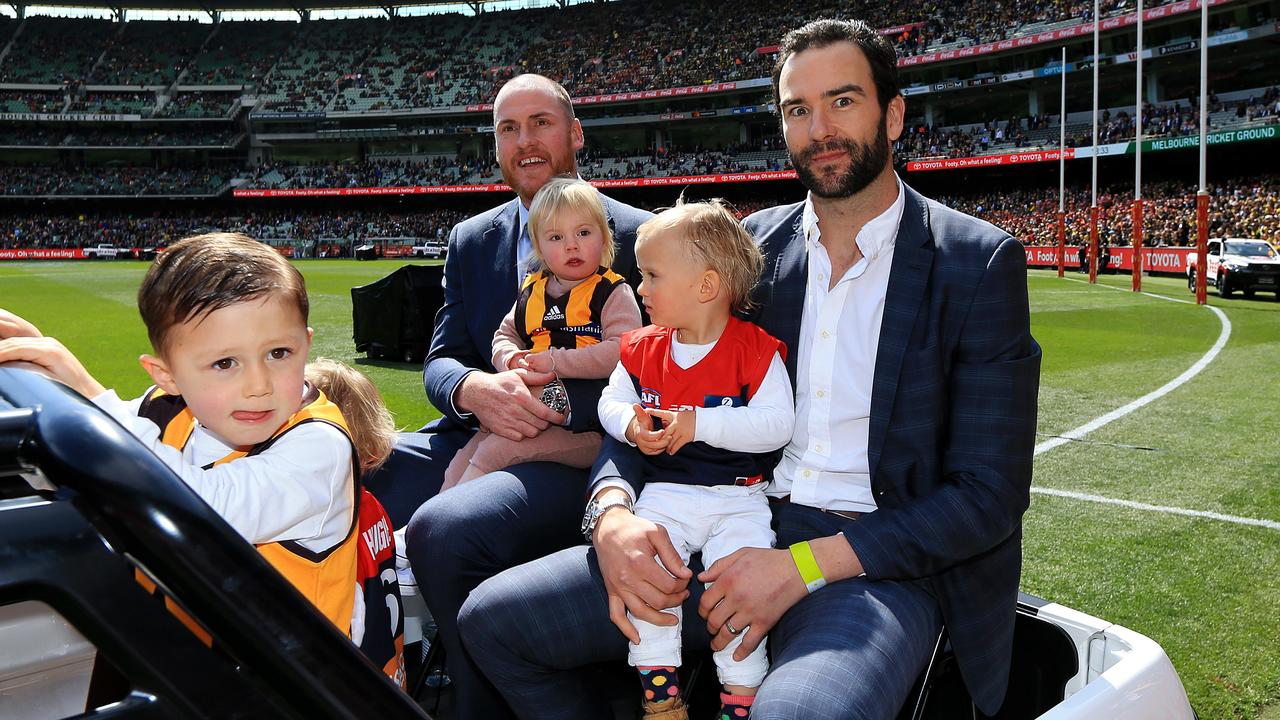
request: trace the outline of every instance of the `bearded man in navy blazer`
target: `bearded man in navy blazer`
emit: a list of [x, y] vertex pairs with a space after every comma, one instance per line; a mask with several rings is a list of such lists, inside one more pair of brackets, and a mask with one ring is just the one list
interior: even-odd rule
[[[573, 431], [600, 430], [595, 408], [605, 381], [563, 380], [571, 403], [567, 417], [551, 410], [527, 389], [550, 381], [555, 375], [499, 370], [491, 365], [491, 343], [502, 319], [514, 303], [532, 248], [525, 226], [532, 197], [554, 176], [577, 176], [576, 153], [584, 144], [583, 132], [565, 88], [539, 74], [515, 76], [502, 87], [494, 102], [496, 152], [503, 177], [518, 196], [456, 225], [449, 236], [445, 273], [445, 301], [438, 313], [423, 375], [427, 398], [444, 416], [415, 433], [403, 433], [386, 465], [365, 483], [387, 508], [397, 528], [407, 526], [407, 554], [445, 646], [459, 718], [501, 718], [507, 714], [503, 701], [472, 665], [456, 634], [458, 608], [476, 584], [501, 570], [579, 542], [578, 526], [587, 480], [586, 472], [551, 463], [532, 463], [482, 477], [437, 496], [447, 464], [480, 426], [511, 440], [532, 437], [551, 424], [567, 424]], [[637, 286], [633, 247], [636, 228], [651, 214], [605, 197], [604, 207], [617, 247], [613, 269]]]
[[659, 611], [686, 600], [706, 621], [704, 628], [684, 623], [685, 645], [723, 648], [737, 633], [746, 635], [736, 654], [745, 657], [767, 634], [773, 662], [750, 710], [755, 718], [892, 718], [898, 713], [945, 627], [967, 687], [979, 711], [995, 713], [1006, 695], [1021, 558], [1021, 518], [1029, 502], [1041, 350], [1030, 335], [1024, 249], [1004, 231], [927, 199], [903, 184], [891, 167], [892, 144], [902, 132], [904, 111], [892, 45], [865, 23], [823, 20], [791, 32], [784, 39], [773, 76], [775, 98], [790, 156], [809, 194], [805, 202], [761, 211], [746, 220], [767, 258], [753, 319], [788, 345], [787, 364], [796, 389], [797, 425], [769, 486], [779, 549], [742, 549], [693, 578], [662, 529], [628, 512], [637, 490], [634, 449], [608, 439], [596, 468], [585, 525], [589, 543], [501, 573], [478, 587], [461, 610], [461, 633], [485, 672], [523, 717], [594, 718], [609, 716], [576, 666], [626, 655], [626, 637], [635, 635], [625, 611], [652, 622], [671, 625], [675, 618]]

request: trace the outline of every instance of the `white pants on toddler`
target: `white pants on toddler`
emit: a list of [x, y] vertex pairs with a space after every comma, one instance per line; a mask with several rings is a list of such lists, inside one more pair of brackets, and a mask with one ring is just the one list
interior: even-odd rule
[[[697, 486], [668, 483], [647, 483], [634, 508], [635, 514], [665, 528], [676, 550], [687, 565], [692, 553], [701, 551], [704, 568], [709, 568], [716, 561], [743, 547], [772, 548], [775, 538], [771, 525], [772, 516], [763, 483], [752, 486]], [[678, 606], [664, 611], [675, 615], [680, 622], [670, 627], [653, 625], [628, 615], [640, 634], [641, 644], [629, 646], [629, 664], [633, 666], [681, 666], [682, 608]], [[734, 662], [732, 655], [743, 639], [740, 633], [726, 648], [713, 654], [720, 684], [759, 687], [768, 669], [765, 640], [742, 662]]]

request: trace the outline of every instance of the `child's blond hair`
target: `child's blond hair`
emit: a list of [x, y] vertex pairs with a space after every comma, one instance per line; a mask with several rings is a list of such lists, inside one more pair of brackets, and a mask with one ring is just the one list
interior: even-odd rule
[[372, 381], [364, 374], [343, 363], [324, 358], [320, 358], [306, 365], [305, 376], [308, 383], [322, 391], [341, 410], [360, 460], [360, 472], [368, 474], [381, 466], [389, 456], [397, 436], [394, 421]]
[[557, 213], [567, 209], [575, 210], [587, 214], [600, 229], [603, 236], [601, 265], [607, 268], [611, 267], [615, 254], [614, 240], [608, 221], [601, 194], [587, 182], [576, 178], [554, 178], [544, 185], [534, 197], [529, 208], [528, 229], [534, 255], [541, 268], [545, 269], [546, 265], [540, 249], [541, 236], [547, 225]]
[[692, 260], [717, 273], [720, 277], [723, 289], [730, 299], [730, 311], [741, 314], [754, 306], [750, 296], [763, 270], [763, 257], [755, 241], [723, 201], [718, 199], [701, 202], [685, 202], [682, 196], [674, 207], [664, 210], [640, 225], [637, 231], [637, 245], [659, 234], [670, 233], [682, 240]]

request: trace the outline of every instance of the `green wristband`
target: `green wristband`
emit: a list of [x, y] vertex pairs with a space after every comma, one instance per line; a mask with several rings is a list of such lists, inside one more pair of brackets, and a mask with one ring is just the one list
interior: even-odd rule
[[825, 586], [827, 582], [821, 571], [808, 541], [792, 544], [789, 548], [793, 560], [807, 589], [810, 594]]

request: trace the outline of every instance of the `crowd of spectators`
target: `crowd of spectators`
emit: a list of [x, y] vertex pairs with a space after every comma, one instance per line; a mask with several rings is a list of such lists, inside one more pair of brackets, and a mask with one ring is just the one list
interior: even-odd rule
[[[1056, 188], [1036, 189], [1009, 189], [937, 196], [939, 201], [993, 223], [1028, 245], [1057, 245], [1057, 215], [1059, 200]], [[1252, 237], [1273, 240], [1280, 238], [1280, 175], [1230, 179], [1210, 184], [1210, 236]], [[1143, 183], [1143, 239], [1146, 246], [1192, 246], [1196, 239], [1196, 187], [1176, 180]], [[1132, 243], [1132, 187], [1115, 186], [1101, 189], [1098, 196], [1099, 218], [1099, 243], [1114, 246], [1126, 246]], [[1089, 242], [1091, 192], [1086, 188], [1075, 188], [1066, 192], [1066, 245]]]
[[[1056, 147], [1059, 142], [1057, 115], [1039, 115], [1027, 118], [1017, 116], [1003, 120], [990, 120], [978, 125], [943, 127], [924, 125], [907, 125], [895, 148], [897, 160], [903, 161], [927, 158], [974, 156], [994, 152], [1007, 152], [1029, 147]], [[1195, 98], [1156, 104], [1143, 103], [1143, 138], [1165, 138], [1195, 135], [1199, 132], [1199, 101]], [[1210, 95], [1209, 114], [1219, 119], [1210, 121], [1211, 132], [1232, 124], [1262, 120], [1280, 115], [1280, 89], [1273, 87], [1262, 90], [1261, 94], [1232, 102], [1224, 102]], [[1098, 142], [1104, 144], [1133, 140], [1135, 136], [1135, 116], [1126, 108], [1115, 112], [1105, 108], [1099, 115]], [[1086, 147], [1092, 145], [1092, 128], [1088, 122], [1070, 122], [1067, 129], [1066, 142], [1067, 147]]]
[[[448, 208], [411, 212], [333, 208], [324, 210], [274, 209], [270, 206], [242, 206], [223, 212], [194, 212], [136, 217], [126, 214], [24, 213], [0, 216], [0, 247], [82, 247], [108, 242], [127, 247], [160, 246], [191, 234], [213, 230], [240, 231], [272, 244], [300, 246], [304, 254], [318, 254], [317, 244], [327, 247], [324, 254], [349, 256], [351, 247], [387, 239], [444, 240], [453, 225], [469, 216], [465, 210]], [[1057, 241], [1056, 217], [1058, 202], [1056, 187], [990, 189], [936, 196], [941, 202], [996, 224], [1028, 245], [1054, 245]], [[1280, 174], [1225, 179], [1211, 184], [1210, 236], [1254, 237], [1273, 240], [1280, 237]], [[1179, 181], [1157, 181], [1144, 185], [1144, 241], [1147, 246], [1185, 246], [1195, 244], [1195, 188]], [[1117, 185], [1098, 193], [1100, 241], [1113, 247], [1131, 244], [1131, 189]], [[1077, 187], [1066, 194], [1067, 245], [1088, 242], [1090, 192]], [[774, 204], [759, 197], [730, 203], [739, 218]], [[9, 185], [9, 170], [0, 169], [0, 184]]]
[[266, 78], [258, 87], [258, 94], [272, 111], [295, 112], [324, 110], [328, 99], [333, 96], [338, 82], [344, 76], [360, 72], [362, 59], [382, 43], [388, 29], [385, 21], [357, 20], [327, 20], [310, 22], [302, 28]]
[[88, 79], [92, 83], [127, 85], [166, 85], [176, 79], [191, 58], [193, 52], [211, 32], [209, 26], [191, 22], [165, 21], [125, 22], [123, 31], [114, 35], [101, 59], [95, 66]]
[[75, 195], [140, 196], [161, 195], [207, 195], [217, 193], [235, 173], [231, 171], [214, 168], [158, 168], [121, 166], [101, 167], [63, 168], [44, 166], [0, 165], [0, 194], [14, 196]]
[[[500, 171], [492, 157], [458, 159], [444, 155], [426, 158], [369, 158], [360, 162], [337, 162], [301, 164], [273, 163], [262, 165], [248, 173], [245, 188], [302, 188], [390, 187], [422, 185], [451, 185], [500, 182]], [[586, 150], [579, 157], [580, 174], [587, 179], [608, 179], [658, 177], [779, 170], [790, 167], [784, 150], [779, 148], [781, 140], [774, 138], [765, 144], [774, 149], [762, 149], [761, 145], [735, 145], [718, 149], [695, 148], [688, 150], [660, 149], [641, 154], [623, 154]]]
[[138, 92], [86, 93], [79, 97], [74, 97], [67, 112], [73, 113], [102, 114], [136, 114], [150, 118], [156, 103], [155, 93], [140, 91]]
[[776, 147], [781, 141], [774, 135], [765, 145], [776, 146], [768, 149], [760, 145], [733, 145], [723, 148], [695, 148], [679, 150], [668, 147], [652, 150], [644, 155], [633, 155], [587, 151], [579, 160], [580, 173], [587, 179], [610, 179], [699, 175], [780, 170], [790, 167], [785, 151]]
[[175, 147], [179, 146], [212, 147], [230, 146], [244, 133], [226, 128], [195, 130], [122, 130], [99, 127], [61, 128], [49, 129], [19, 126], [0, 131], [0, 146], [43, 147]]
[[224, 21], [217, 26], [203, 48], [188, 65], [183, 85], [216, 85], [247, 86], [261, 82], [301, 28], [299, 23], [283, 21]]
[[[1085, 0], [928, 0], [924, 3], [851, 5], [841, 0], [743, 0], [733, 3], [690, 3], [683, 0], [620, 0], [613, 2], [493, 12], [472, 18], [456, 15], [410, 18], [313, 21], [306, 23], [227, 23], [213, 30], [193, 22], [132, 21], [119, 33], [110, 22], [44, 18], [20, 35], [0, 71], [0, 81], [78, 81], [129, 85], [167, 83], [186, 70], [185, 84], [255, 84], [269, 107], [282, 111], [369, 109], [467, 104], [490, 101], [501, 83], [514, 72], [537, 71], [561, 81], [575, 96], [767, 77], [781, 31], [819, 17], [858, 17], [881, 29], [894, 29], [891, 38], [902, 56], [1005, 39], [1061, 23], [1090, 21], [1093, 5]], [[1103, 16], [1133, 11], [1128, 0], [1107, 0], [1101, 5]]]
[[[440, 209], [411, 212], [348, 209], [308, 210], [244, 206], [224, 212], [196, 212], [136, 217], [125, 214], [78, 214], [24, 213], [0, 217], [0, 247], [84, 247], [106, 242], [128, 247], [161, 246], [188, 235], [213, 230], [240, 231], [272, 244], [300, 246], [304, 254], [318, 254], [317, 246], [325, 247], [324, 254], [349, 256], [351, 247], [391, 239], [444, 240], [452, 226], [469, 215], [461, 209]], [[996, 224], [1028, 245], [1053, 245], [1057, 243], [1056, 215], [1058, 203], [1056, 188], [990, 190], [937, 196], [941, 202]], [[1227, 179], [1211, 185], [1210, 236], [1280, 238], [1280, 175]], [[1176, 181], [1148, 182], [1144, 188], [1144, 239], [1147, 246], [1185, 246], [1195, 244], [1195, 194], [1192, 186]], [[1125, 247], [1131, 243], [1131, 190], [1117, 186], [1099, 193], [1100, 243]], [[1089, 241], [1089, 190], [1076, 188], [1067, 193], [1067, 245]], [[740, 218], [773, 204], [759, 198], [730, 203]], [[6, 179], [0, 170], [0, 183]]]
[[226, 117], [238, 96], [234, 94], [209, 92], [188, 92], [174, 95], [154, 116], [161, 118], [221, 118]]
[[313, 254], [320, 254], [319, 246], [327, 256], [349, 256], [352, 247], [385, 239], [444, 240], [452, 226], [466, 217], [466, 213], [452, 209], [412, 212], [270, 209], [243, 209], [223, 213], [189, 212], [138, 216], [96, 213], [72, 214], [30, 213], [0, 216], [0, 248], [77, 248], [109, 243], [122, 247], [161, 247], [189, 235], [213, 231], [242, 232], [270, 244], [311, 247]]
[[44, 114], [61, 112], [66, 102], [66, 96], [60, 92], [0, 91], [0, 112], [17, 113], [40, 113]]
[[478, 182], [491, 179], [499, 173], [493, 157], [459, 159], [451, 157], [434, 156], [427, 158], [372, 158], [359, 162], [341, 162], [296, 164], [276, 163], [266, 164], [254, 169], [248, 176], [246, 187], [263, 188], [292, 188], [303, 187], [320, 188], [385, 187], [419, 185], [451, 185]]
[[303, 244], [313, 242], [350, 247], [387, 239], [444, 240], [453, 225], [467, 217], [467, 213], [454, 209], [440, 209], [429, 211], [400, 213], [354, 210], [350, 211], [304, 212], [263, 210], [249, 214], [233, 223], [234, 229], [266, 242], [276, 244]]
[[69, 134], [58, 144], [65, 146], [156, 147], [194, 146], [199, 147], [219, 147], [232, 145], [242, 132], [226, 128], [198, 130], [152, 130], [134, 131], [88, 130]]
[[112, 36], [119, 28], [111, 20], [36, 16], [25, 19], [22, 32], [11, 41], [8, 53], [0, 64], [0, 83], [74, 83], [83, 79], [106, 48]]

